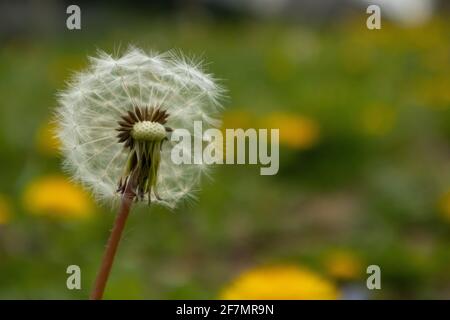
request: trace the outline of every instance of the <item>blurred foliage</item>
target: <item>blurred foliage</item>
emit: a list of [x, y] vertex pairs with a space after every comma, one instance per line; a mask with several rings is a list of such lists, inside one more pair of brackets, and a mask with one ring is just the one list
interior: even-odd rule
[[[450, 176], [450, 18], [436, 17], [424, 26], [406, 29], [385, 22], [381, 31], [366, 30], [364, 16], [316, 27], [277, 22], [221, 22], [177, 16], [135, 17], [123, 13], [111, 24], [84, 24], [82, 30], [41, 37], [16, 37], [0, 46], [0, 155], [0, 298], [87, 298], [116, 212], [108, 205], [92, 207], [92, 203], [80, 189], [63, 178], [51, 121], [57, 94], [72, 73], [87, 65], [87, 57], [98, 48], [111, 52], [119, 52], [131, 44], [154, 50], [179, 49], [211, 62], [206, 68], [219, 77], [228, 90], [224, 127], [280, 127], [280, 172], [275, 176], [260, 176], [258, 166], [226, 165], [215, 168], [214, 181], [205, 181], [198, 203], [184, 205], [174, 213], [157, 208], [135, 210], [129, 220], [106, 292], [106, 298], [214, 298], [243, 271], [260, 265], [284, 263], [303, 266], [329, 277], [330, 285], [339, 287], [344, 297], [393, 298], [450, 298], [450, 212], [449, 208]], [[365, 289], [365, 267], [370, 264], [380, 265], [382, 272], [382, 290], [375, 292]], [[66, 267], [72, 264], [80, 265], [82, 272], [82, 290], [66, 290]]]

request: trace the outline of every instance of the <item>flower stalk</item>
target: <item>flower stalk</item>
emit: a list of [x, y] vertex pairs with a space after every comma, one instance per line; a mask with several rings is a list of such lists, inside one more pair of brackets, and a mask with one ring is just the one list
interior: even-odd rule
[[220, 105], [219, 100], [223, 92], [212, 76], [203, 72], [200, 63], [171, 52], [160, 54], [148, 54], [140, 49], [132, 47], [119, 58], [103, 52], [91, 58], [89, 67], [73, 77], [64, 91], [59, 94], [58, 123], [58, 136], [64, 156], [64, 167], [72, 173], [73, 178], [92, 190], [96, 198], [105, 202], [120, 200], [120, 208], [114, 223], [90, 298], [96, 300], [102, 298], [125, 225], [134, 201], [151, 203], [174, 209], [181, 200], [194, 198], [193, 192], [199, 184], [202, 175], [208, 168], [204, 165], [180, 165], [172, 161], [171, 156], [175, 147], [170, 138], [174, 129], [182, 129], [192, 132], [195, 121], [202, 121], [205, 128], [217, 128]]
[[94, 287], [89, 298], [92, 300], [101, 300], [107, 283], [114, 260], [121, 238], [121, 236], [131, 209], [132, 204], [135, 197], [135, 192], [133, 191], [132, 184], [128, 183], [121, 198], [121, 203], [119, 211], [114, 223], [114, 226], [109, 237], [99, 272], [96, 278]]

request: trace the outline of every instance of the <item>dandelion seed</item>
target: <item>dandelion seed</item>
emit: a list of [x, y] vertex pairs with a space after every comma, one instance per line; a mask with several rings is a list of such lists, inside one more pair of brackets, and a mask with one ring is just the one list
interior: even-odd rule
[[91, 189], [97, 199], [107, 201], [121, 200], [120, 210], [110, 237], [100, 271], [91, 298], [96, 299], [101, 298], [132, 202], [155, 203], [174, 209], [181, 199], [191, 199], [206, 168], [202, 165], [190, 164], [177, 165], [171, 161], [171, 150], [174, 146], [169, 140], [171, 133], [174, 129], [185, 129], [193, 132], [195, 121], [203, 121], [205, 129], [215, 127], [221, 122], [217, 119], [220, 109], [219, 99], [223, 92], [211, 76], [203, 72], [199, 65], [179, 54], [147, 54], [138, 48], [131, 48], [122, 57], [116, 58], [103, 52], [91, 58], [89, 68], [74, 77], [64, 92], [60, 94], [60, 106], [57, 112], [59, 128], [58, 135], [65, 158], [65, 166], [75, 179]]
[[173, 209], [184, 198], [190, 198], [193, 194], [187, 194], [196, 188], [200, 178], [206, 166], [194, 165], [181, 165], [183, 170], [174, 170], [175, 165], [170, 159], [171, 144], [167, 142], [172, 129], [183, 128], [192, 131], [194, 121], [203, 121], [205, 128], [217, 126], [220, 106], [217, 102], [223, 92], [210, 75], [204, 74], [195, 63], [182, 56], [171, 53], [149, 55], [138, 49], [132, 48], [123, 57], [116, 58], [103, 52], [90, 59], [90, 67], [85, 71], [76, 75], [69, 84], [67, 90], [60, 94], [60, 106], [58, 110], [59, 128], [58, 136], [65, 156], [65, 166], [74, 178], [92, 190], [97, 199], [109, 201], [119, 199], [125, 190], [126, 183], [130, 182], [137, 199], [146, 202], [153, 202]]

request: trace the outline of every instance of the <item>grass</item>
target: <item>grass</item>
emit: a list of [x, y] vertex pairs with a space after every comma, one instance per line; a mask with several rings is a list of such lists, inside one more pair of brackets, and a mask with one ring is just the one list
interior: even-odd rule
[[[173, 214], [157, 207], [132, 213], [106, 293], [105, 298], [215, 298], [222, 287], [245, 268], [268, 263], [291, 263], [308, 266], [327, 276], [323, 259], [327, 252], [344, 248], [359, 256], [365, 264], [379, 264], [383, 273], [383, 290], [370, 298], [448, 298], [449, 222], [437, 204], [448, 189], [448, 143], [450, 135], [449, 98], [445, 84], [450, 83], [449, 20], [442, 16], [417, 29], [403, 29], [386, 23], [381, 31], [367, 31], [363, 19], [356, 17], [349, 22], [317, 28], [285, 24], [193, 22], [167, 19], [122, 21], [120, 25], [85, 25], [86, 32], [11, 40], [0, 47], [0, 123], [1, 169], [0, 192], [11, 200], [13, 215], [10, 222], [0, 227], [0, 298], [87, 298], [114, 215], [100, 205], [89, 220], [63, 220], [30, 214], [22, 204], [23, 189], [38, 177], [60, 172], [60, 158], [41, 154], [36, 146], [36, 132], [50, 118], [56, 103], [55, 96], [72, 72], [86, 65], [86, 55], [94, 53], [97, 48], [115, 52], [131, 43], [156, 50], [179, 48], [212, 62], [206, 67], [221, 79], [229, 91], [225, 112], [250, 119], [250, 126], [260, 126], [264, 117], [275, 112], [308, 117], [320, 127], [320, 140], [304, 150], [282, 145], [280, 172], [276, 177], [262, 177], [255, 166], [222, 166], [216, 169], [213, 182], [205, 182], [198, 203], [185, 205]], [[65, 288], [66, 266], [78, 264], [82, 271], [82, 291], [70, 291]], [[364, 285], [366, 276], [362, 273], [353, 282]]]

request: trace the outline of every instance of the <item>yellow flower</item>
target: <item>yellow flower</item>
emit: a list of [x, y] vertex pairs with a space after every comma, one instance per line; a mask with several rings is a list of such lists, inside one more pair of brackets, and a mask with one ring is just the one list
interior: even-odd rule
[[60, 141], [55, 135], [57, 127], [54, 122], [50, 120], [39, 128], [36, 137], [36, 146], [39, 152], [43, 154], [53, 156], [59, 154], [60, 145]]
[[93, 204], [88, 194], [78, 185], [61, 176], [48, 176], [36, 180], [32, 182], [27, 186], [23, 197], [24, 206], [31, 214], [55, 217], [65, 219], [70, 219], [85, 218], [91, 215], [93, 211]]
[[450, 221], [450, 191], [448, 191], [442, 196], [441, 197], [438, 203], [439, 210], [445, 220], [446, 219], [449, 223]]
[[367, 134], [375, 136], [382, 136], [388, 133], [393, 127], [395, 123], [396, 118], [396, 114], [395, 110], [386, 106], [382, 105], [374, 105], [370, 106], [363, 110], [361, 123], [363, 129]]
[[318, 143], [320, 135], [320, 128], [316, 121], [308, 117], [291, 114], [281, 113], [274, 113], [263, 119], [263, 123], [270, 128], [279, 129], [280, 135], [280, 143], [295, 149], [308, 149], [314, 146]]
[[330, 253], [326, 256], [325, 261], [325, 267], [329, 275], [337, 279], [342, 280], [350, 280], [359, 278], [361, 276], [363, 267], [362, 262], [359, 257], [355, 254], [349, 251], [343, 250], [338, 250]]
[[8, 223], [10, 221], [12, 214], [11, 206], [8, 200], [5, 196], [1, 195], [0, 196], [0, 225]]
[[339, 295], [335, 285], [319, 275], [305, 268], [289, 265], [281, 265], [277, 266], [261, 267], [243, 273], [232, 283], [221, 292], [221, 299], [259, 299], [263, 300], [274, 299], [305, 300], [320, 299], [326, 300], [333, 299], [337, 299]]

